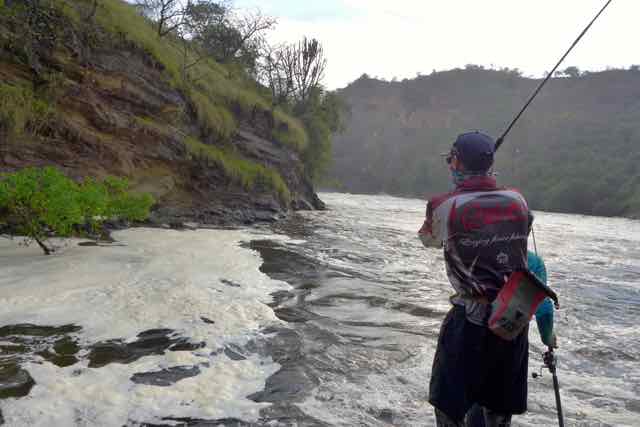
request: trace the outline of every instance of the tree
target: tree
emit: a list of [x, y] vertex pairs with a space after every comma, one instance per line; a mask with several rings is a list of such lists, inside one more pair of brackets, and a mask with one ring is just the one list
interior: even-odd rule
[[568, 66], [563, 72], [563, 74], [570, 78], [576, 78], [580, 77], [581, 73], [578, 67], [572, 66]]
[[94, 233], [100, 230], [104, 221], [115, 217], [131, 221], [145, 219], [149, 214], [149, 210], [154, 201], [149, 194], [135, 195], [128, 192], [128, 182], [124, 179], [108, 177], [101, 183], [89, 177], [80, 183], [75, 183], [53, 167], [44, 168], [26, 168], [14, 173], [0, 175], [0, 223], [4, 222], [12, 232], [27, 237], [27, 244], [31, 241], [35, 241], [47, 256], [54, 251], [47, 243], [47, 239], [52, 236], [65, 237], [83, 233], [80, 227], [87, 226], [89, 231]]
[[219, 62], [225, 63], [234, 62], [239, 63], [251, 73], [255, 74], [256, 64], [260, 54], [260, 50], [265, 43], [264, 32], [272, 28], [277, 23], [274, 19], [258, 12], [239, 14], [233, 11], [227, 2], [213, 2], [206, 0], [201, 0], [194, 2], [189, 2], [184, 10], [182, 26], [185, 40], [187, 39], [200, 49], [203, 53]]
[[180, 27], [182, 23], [182, 18], [184, 11], [180, 0], [139, 0], [135, 3], [141, 10], [143, 14], [147, 16], [156, 22], [157, 33], [159, 37], [163, 37]]
[[283, 105], [288, 103], [295, 90], [293, 75], [293, 69], [290, 61], [288, 61], [285, 55], [287, 51], [285, 45], [273, 46], [266, 44], [262, 47], [260, 55], [261, 60], [259, 61], [257, 69], [257, 79], [271, 91], [272, 109], [279, 105]]
[[309, 136], [309, 142], [303, 153], [303, 159], [309, 176], [312, 180], [317, 181], [323, 178], [331, 163], [332, 157], [332, 136], [345, 130], [345, 120], [348, 114], [347, 106], [339, 95], [334, 92], [327, 92], [317, 85], [310, 93], [307, 102], [305, 112], [301, 117]]
[[[302, 155], [307, 173], [312, 180], [321, 179], [331, 161], [331, 147], [333, 135], [343, 130], [346, 106], [337, 94], [325, 91], [322, 85], [326, 64], [323, 49], [319, 40], [305, 38], [298, 43], [280, 46], [264, 46], [258, 69], [258, 80], [272, 92], [272, 109], [277, 105], [287, 105], [302, 121], [309, 137], [309, 142]], [[364, 74], [360, 79], [369, 79]]]
[[327, 63], [324, 54], [323, 48], [319, 41], [315, 39], [307, 39], [306, 37], [296, 45], [291, 46], [292, 53], [293, 77], [296, 85], [297, 93], [300, 102], [304, 104], [314, 89], [318, 87], [323, 79]]
[[304, 113], [313, 90], [320, 89], [327, 64], [322, 46], [318, 40], [304, 38], [296, 44], [284, 45], [275, 47], [265, 46], [262, 52], [262, 59], [258, 69], [258, 79], [271, 90], [274, 99], [274, 103], [279, 104], [292, 97], [295, 104], [295, 110], [300, 115]]

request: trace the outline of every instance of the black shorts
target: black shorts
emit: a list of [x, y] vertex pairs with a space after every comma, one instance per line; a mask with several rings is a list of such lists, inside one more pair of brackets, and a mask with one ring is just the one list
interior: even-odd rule
[[512, 341], [507, 341], [495, 335], [486, 327], [473, 324], [467, 320], [464, 307], [454, 306], [447, 315], [441, 328], [430, 382], [429, 402], [455, 421], [462, 420], [473, 404], [478, 404], [500, 414], [520, 414], [525, 412], [527, 408], [528, 350], [528, 328]]

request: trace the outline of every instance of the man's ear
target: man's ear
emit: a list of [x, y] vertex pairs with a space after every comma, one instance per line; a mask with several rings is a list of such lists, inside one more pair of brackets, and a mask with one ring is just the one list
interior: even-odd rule
[[452, 166], [455, 168], [453, 169], [461, 172], [464, 172], [465, 169], [463, 163], [456, 157], [455, 156], [452, 160]]

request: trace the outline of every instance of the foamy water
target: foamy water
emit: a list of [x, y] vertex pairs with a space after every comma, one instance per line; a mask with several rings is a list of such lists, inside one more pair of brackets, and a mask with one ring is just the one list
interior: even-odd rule
[[[21, 426], [225, 425], [237, 427], [288, 426], [394, 426], [413, 427], [434, 425], [433, 412], [427, 401], [428, 383], [440, 325], [450, 306], [447, 298], [453, 291], [446, 278], [441, 250], [423, 248], [416, 236], [424, 215], [424, 201], [381, 196], [335, 194], [322, 194], [330, 211], [304, 213], [262, 231], [171, 231], [136, 229], [115, 234], [127, 246], [79, 247], [72, 243], [62, 253], [46, 258], [35, 248], [18, 247], [14, 242], [0, 240], [0, 366], [15, 363], [32, 376], [35, 384], [26, 396], [0, 400], [0, 408], [7, 426]], [[640, 412], [640, 221], [538, 213], [535, 228], [539, 251], [546, 261], [550, 283], [560, 296], [561, 310], [557, 312], [558, 372], [567, 426], [637, 426]], [[514, 418], [514, 426], [557, 426], [551, 375], [544, 371], [542, 379], [529, 379], [529, 412]], [[530, 332], [530, 371], [539, 371], [543, 349], [534, 325]]]
[[[242, 360], [234, 360], [219, 350], [231, 344], [241, 346], [267, 325], [279, 322], [268, 305], [271, 292], [289, 288], [285, 283], [272, 280], [258, 271], [262, 259], [253, 251], [240, 247], [240, 243], [255, 237], [239, 231], [209, 231], [187, 232], [135, 229], [114, 234], [125, 246], [103, 247], [77, 247], [73, 241], [61, 253], [48, 257], [43, 256], [37, 247], [17, 247], [15, 242], [0, 239], [0, 326], [26, 324], [54, 326], [76, 325], [82, 328], [74, 334], [82, 348], [108, 340], [134, 341], [140, 332], [162, 328], [201, 346], [191, 351], [167, 351], [162, 354], [145, 356], [131, 363], [113, 363], [97, 368], [90, 368], [86, 350], [78, 352], [78, 362], [70, 366], [60, 367], [33, 354], [22, 356], [21, 366], [30, 373], [36, 384], [27, 397], [1, 400], [0, 405], [7, 426], [64, 426], [81, 425], [120, 426], [135, 422], [159, 422], [163, 417], [215, 419], [230, 417], [254, 421], [265, 404], [254, 403], [246, 397], [262, 389], [266, 378], [278, 370], [278, 365], [255, 355], [243, 355]], [[130, 380], [134, 374], [178, 367], [198, 367], [200, 375], [183, 379], [167, 387], [135, 383]]]

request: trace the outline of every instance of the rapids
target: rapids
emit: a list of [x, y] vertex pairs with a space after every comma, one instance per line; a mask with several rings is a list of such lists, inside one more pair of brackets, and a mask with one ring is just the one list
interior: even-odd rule
[[[426, 401], [431, 364], [440, 324], [449, 307], [451, 288], [446, 279], [441, 251], [423, 248], [415, 236], [424, 216], [423, 200], [328, 193], [320, 195], [330, 210], [297, 214], [282, 222], [254, 229], [179, 231], [136, 229], [115, 233], [124, 246], [78, 247], [74, 240], [60, 254], [44, 258], [36, 248], [18, 247], [15, 242], [0, 240], [0, 416], [6, 425], [117, 426], [127, 425], [252, 426], [433, 426], [432, 410]], [[637, 426], [640, 409], [640, 221], [537, 212], [535, 228], [539, 251], [546, 261], [551, 285], [560, 295], [561, 309], [556, 315], [559, 340], [558, 369], [567, 426]], [[544, 371], [541, 379], [529, 379], [529, 413], [514, 418], [514, 426], [557, 426], [551, 376]], [[530, 372], [539, 371], [543, 349], [534, 324], [530, 331]]]

